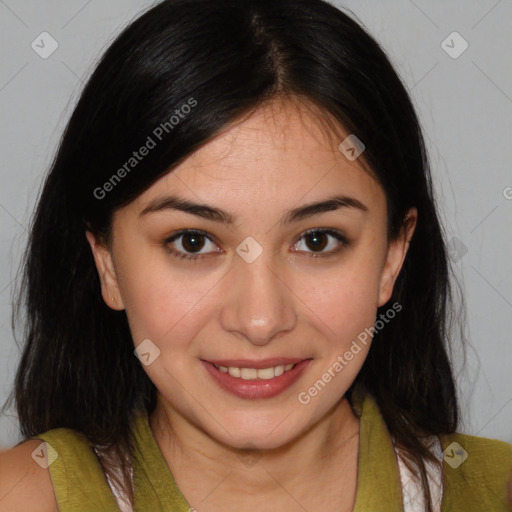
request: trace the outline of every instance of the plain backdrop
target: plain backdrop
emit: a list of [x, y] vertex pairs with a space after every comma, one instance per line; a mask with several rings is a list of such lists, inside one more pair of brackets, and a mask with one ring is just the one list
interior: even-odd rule
[[[335, 3], [338, 7], [348, 8], [382, 45], [410, 91], [424, 129], [442, 217], [450, 242], [452, 263], [464, 289], [467, 305], [467, 335], [470, 343], [466, 367], [462, 369], [462, 360], [457, 361], [457, 376], [463, 415], [460, 432], [512, 442], [512, 165], [512, 30], [512, 2], [508, 0], [385, 0], [349, 0]], [[14, 280], [27, 238], [27, 229], [41, 183], [81, 88], [101, 52], [130, 20], [154, 3], [142, 0], [51, 0], [0, 0], [0, 88], [2, 161], [0, 175], [0, 397], [2, 404], [11, 390], [20, 354], [11, 330], [11, 309]], [[0, 446], [10, 446], [21, 440], [15, 410], [0, 416]], [[57, 49], [45, 59], [31, 46], [45, 36], [46, 52], [58, 43]], [[57, 42], [52, 42], [43, 32], [47, 32]]]

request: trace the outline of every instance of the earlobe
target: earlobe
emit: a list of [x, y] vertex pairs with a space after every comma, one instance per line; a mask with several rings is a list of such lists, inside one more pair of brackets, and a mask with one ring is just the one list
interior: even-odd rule
[[117, 278], [110, 250], [106, 246], [102, 244], [92, 232], [86, 230], [85, 234], [88, 242], [91, 248], [101, 285], [102, 296], [105, 302], [111, 309], [118, 310], [123, 310], [124, 306], [119, 289]]
[[399, 236], [388, 244], [387, 258], [381, 274], [378, 302], [379, 307], [385, 304], [391, 297], [396, 280], [403, 265], [412, 238], [416, 227], [417, 219], [417, 209], [413, 207], [407, 213], [404, 219], [401, 231]]

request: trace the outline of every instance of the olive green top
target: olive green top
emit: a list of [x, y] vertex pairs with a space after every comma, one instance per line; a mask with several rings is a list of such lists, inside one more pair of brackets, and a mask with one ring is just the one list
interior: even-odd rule
[[[507, 504], [507, 483], [512, 465], [512, 445], [501, 441], [462, 434], [454, 434], [440, 437], [443, 451], [453, 442], [457, 442], [469, 455], [456, 469], [445, 461], [443, 465], [443, 488], [442, 511], [459, 512], [495, 512], [512, 510]], [[403, 511], [399, 469], [391, 437], [373, 397], [355, 393], [352, 400], [354, 412], [360, 417], [360, 437], [356, 501], [352, 512], [394, 512]], [[32, 438], [47, 442], [58, 455], [49, 468], [58, 506], [60, 512], [120, 511], [105, 477], [98, 459], [83, 434], [64, 428], [55, 428]], [[136, 452], [133, 467], [135, 491], [135, 512], [159, 511], [188, 512], [191, 508], [177, 486], [149, 426], [148, 415], [137, 416], [135, 427]], [[453, 458], [454, 452], [450, 449], [446, 453]]]

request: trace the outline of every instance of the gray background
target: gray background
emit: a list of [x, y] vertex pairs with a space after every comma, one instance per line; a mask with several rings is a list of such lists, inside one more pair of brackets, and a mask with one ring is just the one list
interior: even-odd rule
[[[466, 369], [459, 363], [456, 368], [463, 413], [461, 432], [512, 442], [512, 274], [510, 265], [512, 252], [511, 222], [512, 218], [512, 69], [511, 0], [452, 0], [449, 4], [443, 0], [349, 0], [335, 3], [350, 9], [385, 49], [411, 93], [425, 131], [443, 221], [454, 248], [452, 256], [453, 265], [463, 285], [467, 302], [467, 334], [470, 344]], [[0, 396], [2, 404], [11, 388], [20, 353], [11, 333], [10, 319], [13, 283], [27, 235], [27, 228], [41, 183], [81, 87], [101, 51], [130, 20], [154, 3], [141, 0], [69, 0], [65, 1], [0, 0], [0, 29], [2, 64], [0, 72], [1, 139], [2, 159], [0, 179]], [[20, 439], [15, 412], [0, 417], [0, 446], [10, 446]], [[58, 42], [58, 49], [46, 59], [41, 58], [30, 45], [44, 30]], [[452, 37], [442, 43], [455, 30], [470, 44], [466, 51], [454, 59], [443, 48], [449, 44], [451, 53], [460, 51], [462, 41]]]

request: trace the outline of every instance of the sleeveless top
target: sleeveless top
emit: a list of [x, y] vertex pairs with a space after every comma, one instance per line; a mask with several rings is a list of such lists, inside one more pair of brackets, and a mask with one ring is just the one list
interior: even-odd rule
[[[442, 475], [432, 463], [426, 463], [430, 489], [436, 512], [447, 510], [455, 512], [484, 511], [511, 511], [506, 502], [506, 482], [512, 466], [512, 445], [501, 441], [460, 434], [452, 434], [441, 438], [431, 437], [425, 441], [431, 443], [438, 460], [444, 459]], [[415, 477], [398, 456], [399, 451], [388, 431], [374, 398], [370, 395], [354, 390], [352, 401], [353, 410], [360, 420], [360, 433], [356, 498], [352, 512], [424, 512], [423, 491]], [[47, 443], [45, 452], [54, 454], [49, 470], [58, 506], [59, 512], [121, 511], [128, 512], [132, 510], [122, 496], [105, 476], [99, 458], [82, 433], [67, 428], [56, 428], [31, 438]], [[193, 505], [188, 503], [176, 483], [153, 435], [147, 414], [140, 414], [136, 419], [134, 431], [135, 453], [132, 468], [132, 476], [135, 489], [135, 512], [194, 512]], [[454, 461], [463, 453], [468, 457], [457, 466]]]

